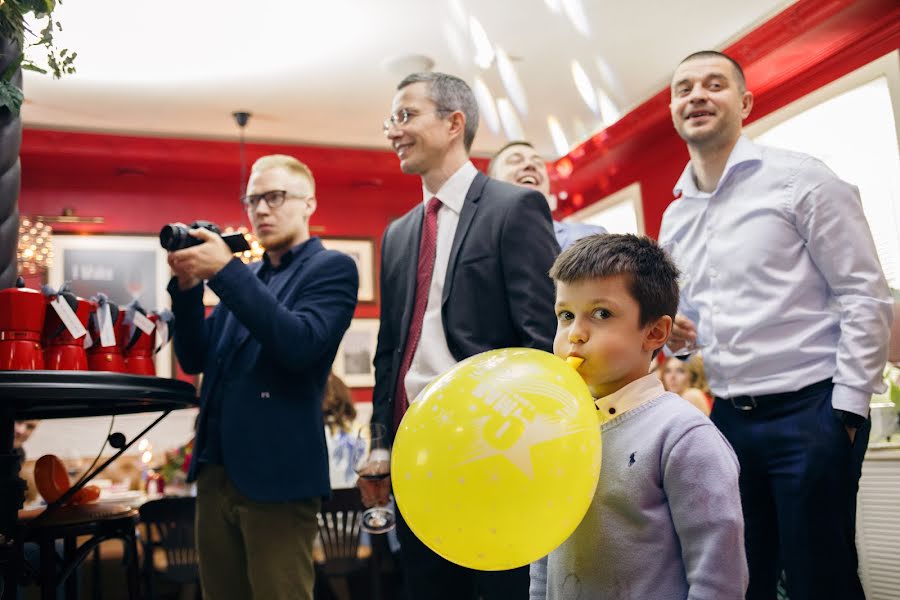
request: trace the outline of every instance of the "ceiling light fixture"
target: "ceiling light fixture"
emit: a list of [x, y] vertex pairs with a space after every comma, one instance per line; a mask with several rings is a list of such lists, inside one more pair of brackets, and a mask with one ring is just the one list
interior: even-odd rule
[[480, 109], [481, 115], [489, 129], [496, 134], [500, 132], [500, 121], [495, 102], [493, 97], [488, 87], [480, 77], [475, 77], [473, 85], [473, 92]]
[[550, 114], [547, 118], [547, 122], [548, 126], [554, 146], [558, 155], [563, 156], [567, 154], [569, 150], [569, 144], [561, 125], [556, 117]]
[[561, 0], [563, 10], [575, 28], [586, 37], [590, 37], [590, 27], [588, 19], [585, 12], [582, 0]]
[[608, 61], [599, 55], [595, 59], [595, 65], [600, 75], [603, 87], [619, 98], [624, 97], [623, 87], [620, 79], [617, 75]]
[[240, 171], [240, 191], [239, 198], [243, 198], [246, 192], [246, 168], [245, 145], [245, 140], [244, 136], [245, 128], [252, 114], [248, 111], [236, 111], [231, 114], [239, 128], [239, 149]]
[[576, 87], [582, 98], [593, 114], [597, 115], [599, 112], [599, 106], [595, 89], [587, 74], [577, 60], [573, 60], [571, 66], [571, 72]]
[[456, 25], [461, 29], [465, 30], [468, 26], [467, 12], [461, 0], [449, 0], [448, 3], [451, 16]]
[[522, 116], [527, 116], [528, 108], [524, 88], [514, 66], [506, 52], [499, 45], [496, 49], [497, 66], [501, 80], [509, 98]]
[[561, 5], [560, 0], [545, 0], [545, 3], [550, 11], [555, 14], [559, 14], [561, 10]]
[[497, 106], [503, 129], [508, 140], [520, 140], [525, 139], [524, 130], [512, 104], [507, 98], [499, 98], [497, 101]]
[[469, 25], [470, 33], [475, 51], [474, 61], [476, 65], [483, 69], [488, 69], [491, 65], [495, 56], [494, 49], [486, 32], [481, 24], [474, 16], [469, 16]]
[[600, 112], [604, 127], [608, 127], [610, 126], [621, 118], [621, 112], [606, 92], [602, 88], [597, 90]]

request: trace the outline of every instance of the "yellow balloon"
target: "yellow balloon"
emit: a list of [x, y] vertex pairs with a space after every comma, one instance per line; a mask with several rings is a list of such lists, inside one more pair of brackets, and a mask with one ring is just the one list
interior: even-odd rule
[[523, 566], [550, 553], [576, 529], [592, 501], [600, 473], [601, 453], [600, 423], [591, 394], [576, 370], [554, 355], [534, 349], [510, 348], [485, 352], [465, 360], [430, 384], [408, 410], [396, 434], [392, 457], [392, 481], [396, 501], [410, 528], [422, 542], [443, 557], [459, 565], [480, 570], [503, 570]]

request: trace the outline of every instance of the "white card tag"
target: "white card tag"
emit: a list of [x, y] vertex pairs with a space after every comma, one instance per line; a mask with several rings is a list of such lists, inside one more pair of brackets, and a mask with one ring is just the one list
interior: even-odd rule
[[104, 304], [98, 313], [98, 323], [100, 331], [100, 345], [104, 347], [116, 346], [115, 336], [109, 307], [109, 304]]
[[87, 349], [91, 348], [94, 344], [93, 339], [89, 332], [85, 332], [85, 337], [84, 348]]
[[153, 331], [156, 325], [150, 319], [143, 314], [137, 311], [134, 311], [132, 319], [134, 325], [144, 333], [150, 335]]
[[164, 320], [160, 320], [157, 324], [156, 330], [157, 334], [157, 346], [154, 353], [158, 352], [169, 340], [168, 323]]
[[55, 300], [51, 301], [50, 304], [52, 306], [72, 337], [77, 339], [85, 335], [87, 332], [72, 309], [62, 296], [57, 296]]

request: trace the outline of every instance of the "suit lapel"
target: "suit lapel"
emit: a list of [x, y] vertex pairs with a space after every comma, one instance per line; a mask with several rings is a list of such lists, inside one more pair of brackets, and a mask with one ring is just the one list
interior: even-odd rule
[[467, 193], [461, 212], [451, 248], [448, 265], [444, 282], [442, 301], [442, 306], [449, 300], [456, 264], [460, 249], [465, 240], [478, 207], [478, 203], [488, 179], [484, 174], [478, 172]]
[[405, 344], [414, 307], [419, 248], [424, 216], [424, 209], [421, 203], [410, 213], [409, 220], [398, 222], [396, 235], [400, 241], [400, 249], [408, 251], [407, 255], [401, 255], [395, 258], [400, 264], [406, 267], [406, 276], [400, 279], [406, 287], [401, 293], [403, 311], [400, 323], [400, 336], [401, 344]]

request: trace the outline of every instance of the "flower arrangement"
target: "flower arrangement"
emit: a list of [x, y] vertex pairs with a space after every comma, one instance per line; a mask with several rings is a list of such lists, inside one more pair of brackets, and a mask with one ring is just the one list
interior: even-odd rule
[[193, 451], [194, 441], [193, 439], [183, 446], [175, 450], [165, 452], [165, 462], [157, 470], [163, 478], [166, 484], [179, 483], [183, 483], [186, 479], [190, 467]]

